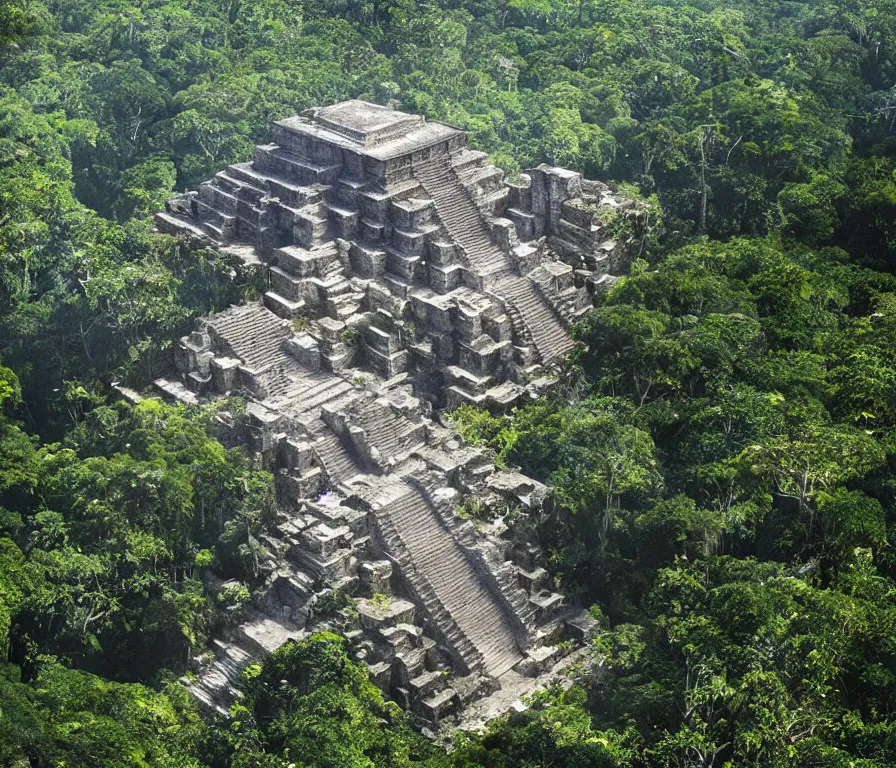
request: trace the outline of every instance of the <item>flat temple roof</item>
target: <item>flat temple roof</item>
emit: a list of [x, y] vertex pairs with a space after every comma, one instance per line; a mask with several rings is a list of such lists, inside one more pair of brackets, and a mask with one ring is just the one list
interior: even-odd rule
[[424, 122], [423, 117], [394, 110], [384, 106], [360, 100], [351, 100], [315, 110], [313, 118], [318, 124], [338, 129], [342, 128], [357, 134], [360, 138], [365, 139], [379, 135], [387, 129]]
[[442, 123], [426, 121], [422, 116], [409, 114], [360, 100], [351, 100], [326, 107], [311, 110], [276, 122], [278, 126], [293, 132], [312, 136], [328, 143], [355, 150], [360, 154], [382, 160], [386, 160], [448, 140], [455, 135], [463, 133], [460, 129]]

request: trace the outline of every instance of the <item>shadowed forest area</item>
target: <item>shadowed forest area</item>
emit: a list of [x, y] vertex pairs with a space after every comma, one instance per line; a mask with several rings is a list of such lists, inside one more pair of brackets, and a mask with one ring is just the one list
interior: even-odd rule
[[[896, 4], [891, 0], [693, 0], [357, 0], [228, 0], [0, 0], [0, 764], [17, 767], [238, 768], [431, 766], [441, 768], [740, 766], [871, 768], [896, 764]], [[245, 671], [245, 696], [226, 720], [202, 716], [178, 682], [190, 659], [258, 586], [258, 537], [274, 516], [273, 477], [216, 439], [214, 410], [121, 400], [116, 386], [144, 389], [170, 366], [173, 343], [201, 316], [258, 295], [259, 287], [237, 259], [153, 233], [151, 216], [172, 192], [191, 189], [230, 163], [246, 160], [275, 119], [348, 98], [366, 99], [458, 125], [510, 175], [543, 162], [569, 167], [650, 201], [656, 213], [652, 237], [631, 269], [574, 329], [577, 345], [552, 392], [507, 416], [463, 407], [451, 416], [465, 438], [553, 488], [550, 510], [515, 522], [538, 532], [563, 591], [589, 606], [601, 625], [592, 660], [570, 689], [541, 693], [527, 710], [493, 722], [483, 734], [458, 737], [450, 754], [412, 730], [398, 706], [385, 700], [338, 636], [324, 634], [286, 647]], [[212, 599], [199, 573], [205, 567], [239, 584]]]

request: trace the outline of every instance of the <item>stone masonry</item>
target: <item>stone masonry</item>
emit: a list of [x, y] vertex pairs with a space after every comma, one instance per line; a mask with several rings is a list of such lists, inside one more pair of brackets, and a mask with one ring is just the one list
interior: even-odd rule
[[263, 466], [275, 472], [280, 513], [276, 533], [255, 544], [266, 553], [267, 585], [250, 609], [197, 664], [193, 692], [208, 705], [223, 709], [234, 696], [238, 671], [248, 660], [323, 627], [345, 634], [379, 686], [433, 730], [466, 704], [521, 676], [536, 681], [554, 667], [571, 646], [559, 640], [586, 641], [591, 625], [553, 590], [536, 546], [503, 521], [516, 510], [538, 510], [548, 490], [529, 478], [499, 469], [484, 451], [467, 446], [433, 414], [466, 403], [507, 409], [548, 383], [552, 369], [572, 347], [568, 325], [591, 306], [591, 294], [626, 268], [624, 252], [605, 232], [603, 213], [638, 208], [575, 172], [542, 165], [513, 183], [468, 146], [465, 132], [455, 127], [359, 101], [348, 101], [276, 122], [271, 143], [256, 147], [252, 162], [231, 165], [193, 193], [175, 198], [156, 218], [157, 229], [237, 254], [264, 272], [268, 287], [262, 303], [239, 306], [201, 321], [176, 350], [177, 375], [156, 382], [163, 394], [192, 404], [237, 394], [247, 403], [244, 413], [218, 412], [228, 439], [247, 441]]

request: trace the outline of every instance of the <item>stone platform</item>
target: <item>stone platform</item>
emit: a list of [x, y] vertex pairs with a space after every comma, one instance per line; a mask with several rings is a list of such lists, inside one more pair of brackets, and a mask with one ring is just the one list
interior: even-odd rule
[[357, 365], [385, 380], [408, 372], [417, 394], [438, 408], [470, 403], [508, 408], [572, 348], [568, 325], [591, 306], [590, 293], [626, 268], [626, 253], [606, 233], [601, 216], [633, 204], [617, 198], [606, 186], [564, 169], [540, 165], [511, 184], [483, 153], [469, 150], [465, 133], [458, 128], [360, 101], [351, 101], [289, 117], [274, 124], [273, 143], [257, 146], [252, 162], [234, 164], [156, 216], [157, 228], [234, 252], [249, 263], [264, 265], [268, 285], [263, 304], [278, 317], [310, 320], [304, 341], [309, 356], [322, 353], [322, 365], [336, 371]]
[[413, 713], [422, 726], [438, 726], [469, 702], [493, 692], [502, 679], [546, 676], [572, 646], [558, 640], [588, 641], [587, 620], [566, 605], [540, 564], [539, 547], [502, 523], [510, 510], [537, 511], [548, 490], [530, 478], [498, 469], [488, 454], [468, 446], [433, 414], [468, 402], [506, 410], [542, 386], [572, 346], [568, 325], [591, 306], [591, 293], [626, 268], [626, 253], [606, 233], [602, 215], [634, 204], [566, 169], [540, 166], [510, 184], [458, 128], [364, 102], [352, 101], [302, 113], [274, 124], [273, 143], [258, 146], [251, 162], [232, 165], [194, 192], [175, 199], [155, 218], [158, 229], [232, 252], [264, 271], [268, 287], [262, 303], [236, 307], [201, 321], [176, 350], [177, 375], [157, 382], [164, 395], [194, 404], [237, 394], [248, 404], [243, 413], [218, 412], [218, 420], [231, 441], [248, 444], [261, 465], [275, 473], [280, 516], [275, 534], [262, 543], [269, 556], [267, 588], [254, 601], [252, 615], [228, 631], [198, 665], [197, 697], [221, 709], [233, 698], [239, 665], [286, 640], [323, 628], [343, 632], [384, 690]]

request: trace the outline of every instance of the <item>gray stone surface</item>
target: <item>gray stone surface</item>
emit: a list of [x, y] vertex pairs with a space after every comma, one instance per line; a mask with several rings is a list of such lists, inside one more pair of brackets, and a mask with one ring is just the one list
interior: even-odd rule
[[[508, 505], [537, 510], [549, 491], [542, 485], [517, 473], [498, 471], [490, 458], [432, 419], [434, 410], [472, 402], [504, 410], [551, 384], [551, 370], [572, 347], [567, 327], [591, 304], [588, 289], [605, 285], [625, 259], [604, 232], [600, 211], [621, 205], [609, 189], [564, 169], [540, 166], [510, 185], [482, 153], [467, 149], [465, 133], [457, 128], [357, 100], [305, 112], [274, 124], [273, 143], [258, 146], [251, 162], [234, 164], [157, 215], [158, 229], [229, 251], [262, 272], [268, 288], [262, 303], [237, 306], [204, 320], [177, 346], [175, 373], [156, 383], [164, 396], [194, 404], [237, 394], [248, 402], [244, 412], [217, 415], [225, 441], [246, 444], [276, 479], [279, 516], [275, 533], [259, 542], [269, 580], [247, 616], [235, 617], [199, 669], [192, 690], [207, 705], [223, 709], [235, 698], [239, 664], [320, 628], [344, 633], [378, 685], [413, 714], [421, 728], [445, 725], [471, 700], [493, 693], [513, 667], [538, 680], [562, 655], [556, 647], [568, 610], [541, 565], [539, 547], [500, 520]], [[570, 637], [585, 643], [589, 634], [579, 621]], [[458, 514], [460, 509], [478, 509], [477, 526]]]

